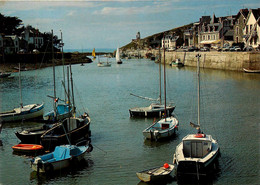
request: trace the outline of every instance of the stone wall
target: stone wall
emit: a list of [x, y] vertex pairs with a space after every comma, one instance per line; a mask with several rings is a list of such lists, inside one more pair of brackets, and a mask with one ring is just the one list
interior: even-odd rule
[[[165, 55], [166, 63], [169, 64], [174, 60], [178, 58], [187, 66], [196, 66], [197, 64], [197, 60], [196, 56], [198, 53], [201, 55], [200, 62], [201, 67], [216, 69], [229, 70], [243, 71], [243, 68], [256, 69], [260, 69], [260, 52], [219, 52], [215, 51], [205, 52], [178, 52], [174, 51], [172, 52], [165, 52]], [[151, 52], [156, 56], [158, 56], [159, 51], [157, 50], [152, 50]], [[142, 51], [141, 54], [145, 56], [146, 51]], [[161, 52], [162, 60], [163, 63], [163, 52]]]

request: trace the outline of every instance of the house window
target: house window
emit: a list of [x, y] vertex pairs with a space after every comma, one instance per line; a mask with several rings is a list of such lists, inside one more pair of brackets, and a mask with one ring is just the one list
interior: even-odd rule
[[210, 40], [210, 35], [208, 35], [208, 40]]
[[236, 29], [236, 33], [238, 36], [239, 32], [239, 27], [237, 25]]
[[238, 37], [236, 37], [236, 43], [238, 43]]
[[252, 25], [251, 23], [249, 32], [251, 33], [252, 29]]

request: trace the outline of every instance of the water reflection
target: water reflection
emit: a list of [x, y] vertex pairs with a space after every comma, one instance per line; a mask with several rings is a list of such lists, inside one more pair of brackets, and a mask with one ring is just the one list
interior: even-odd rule
[[37, 184], [47, 184], [56, 180], [61, 179], [68, 176], [73, 177], [77, 177], [82, 175], [82, 172], [88, 170], [86, 169], [92, 167], [94, 163], [93, 162], [91, 159], [83, 159], [75, 166], [71, 166], [68, 168], [52, 172], [53, 173], [38, 173], [35, 171], [31, 172], [30, 175], [30, 181], [35, 183], [36, 180]]

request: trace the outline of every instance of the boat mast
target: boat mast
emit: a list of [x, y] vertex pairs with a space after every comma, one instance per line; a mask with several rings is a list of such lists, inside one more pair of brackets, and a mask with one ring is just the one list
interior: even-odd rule
[[20, 102], [21, 100], [20, 105], [22, 109], [23, 107], [23, 102], [22, 97], [22, 93], [21, 80], [21, 67], [19, 62], [19, 81], [20, 95]]
[[[64, 58], [63, 47], [64, 46], [62, 32], [60, 29], [61, 35], [61, 43], [62, 57], [63, 71], [63, 80], [65, 83], [65, 71], [64, 64], [65, 66], [64, 62]], [[65, 104], [67, 102], [67, 98], [65, 93]], [[66, 91], [65, 87], [64, 88]]]
[[55, 76], [55, 68], [54, 59], [54, 55], [53, 40], [53, 30], [51, 30], [52, 40], [51, 38], [52, 42], [52, 46], [51, 44], [52, 50], [52, 58], [53, 70], [53, 74], [54, 88], [54, 102], [53, 106], [54, 110], [54, 117], [56, 117], [56, 91]]
[[160, 44], [159, 47], [159, 96], [160, 106], [162, 104], [161, 99], [161, 57]]
[[165, 35], [163, 35], [163, 44], [164, 58], [164, 114], [165, 120], [166, 122], [166, 116], [167, 118], [166, 113], [166, 74], [165, 59]]
[[199, 54], [196, 55], [197, 59], [197, 77], [198, 83], [197, 81], [198, 85], [198, 89], [197, 91], [198, 99], [198, 124], [200, 127], [200, 65], [199, 58], [202, 56]]
[[72, 74], [71, 63], [70, 66], [70, 72], [71, 86], [72, 100], [73, 105], [72, 110], [72, 111], [74, 115], [75, 118], [75, 108], [76, 110], [75, 105], [74, 96], [73, 83]]

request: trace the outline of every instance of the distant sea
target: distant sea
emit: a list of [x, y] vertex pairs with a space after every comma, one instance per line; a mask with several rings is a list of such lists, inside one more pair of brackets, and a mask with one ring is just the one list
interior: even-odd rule
[[[75, 51], [82, 52], [92, 52], [93, 50], [93, 48], [89, 48], [87, 49], [64, 49], [64, 52], [77, 52]], [[117, 49], [114, 48], [95, 48], [95, 52], [113, 52]]]

